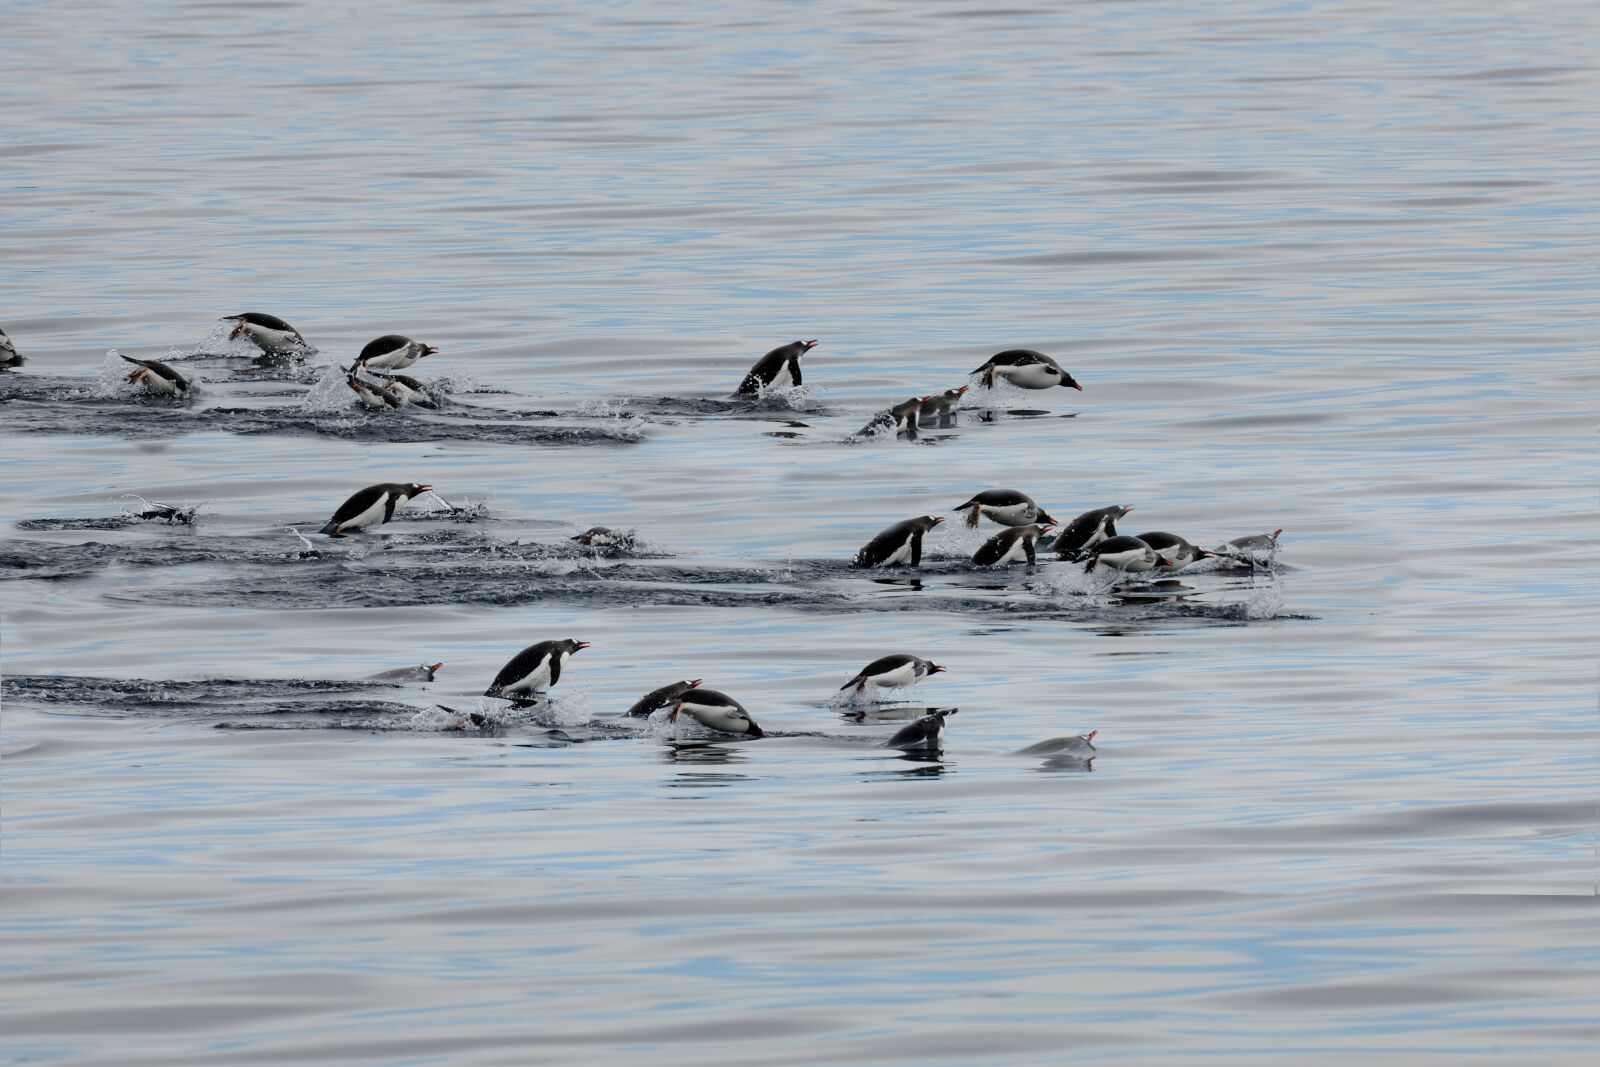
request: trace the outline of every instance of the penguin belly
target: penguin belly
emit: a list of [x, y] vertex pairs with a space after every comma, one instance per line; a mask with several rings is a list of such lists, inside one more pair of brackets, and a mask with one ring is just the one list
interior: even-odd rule
[[130, 380], [142, 385], [146, 391], [154, 395], [163, 396], [175, 396], [180, 391], [175, 383], [146, 368], [136, 372]]
[[[548, 685], [551, 673], [550, 668], [551, 660], [547, 657], [534, 671], [522, 678], [505, 686], [502, 692], [506, 695], [530, 693]], [[565, 654], [561, 654], [561, 658], [565, 660]]]
[[898, 688], [912, 685], [917, 679], [916, 666], [915, 662], [909, 662], [889, 671], [867, 678], [867, 683], [884, 688]]
[[1059, 384], [1061, 380], [1059, 373], [1045, 365], [1039, 364], [1031, 364], [1020, 366], [998, 366], [994, 368], [998, 375], [1017, 387], [1035, 390], [1050, 388]]
[[1037, 516], [1038, 510], [1034, 505], [1023, 502], [1015, 504], [1002, 506], [986, 506], [982, 508], [982, 513], [996, 523], [1008, 526], [1023, 526], [1031, 524]]
[[374, 524], [382, 524], [387, 508], [387, 496], [380, 494], [375, 503], [353, 518], [340, 524], [337, 529], [339, 533], [354, 532]]

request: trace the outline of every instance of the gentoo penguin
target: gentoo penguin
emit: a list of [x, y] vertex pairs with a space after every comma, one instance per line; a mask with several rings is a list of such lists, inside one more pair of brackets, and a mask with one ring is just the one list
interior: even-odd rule
[[984, 385], [994, 388], [996, 375], [1023, 389], [1038, 390], [1059, 386], [1069, 387], [1082, 391], [1083, 387], [1052, 358], [1036, 351], [1023, 349], [1013, 349], [997, 353], [971, 373], [984, 375]]
[[401, 406], [401, 401], [397, 396], [374, 386], [359, 377], [353, 369], [346, 376], [347, 385], [355, 394], [359, 404], [366, 409], [376, 409], [397, 408]]
[[1036, 543], [1049, 527], [1055, 525], [1054, 520], [1049, 519], [1041, 523], [1004, 529], [984, 542], [973, 556], [973, 564], [981, 566], [994, 566], [1025, 559], [1030, 566], [1036, 563]]
[[1135, 536], [1119, 535], [1097, 543], [1088, 551], [1085, 572], [1092, 572], [1098, 564], [1103, 563], [1109, 567], [1129, 573], [1140, 573], [1153, 569], [1157, 564], [1157, 553], [1147, 544]]
[[0, 370], [4, 370], [20, 368], [27, 360], [18, 352], [13, 343], [4, 330], [0, 328]]
[[899, 730], [885, 742], [885, 747], [914, 751], [939, 751], [942, 747], [942, 739], [946, 719], [959, 710], [951, 707], [950, 709], [935, 709], [929, 714], [910, 722]]
[[942, 516], [925, 515], [896, 523], [880, 532], [857, 553], [853, 565], [863, 568], [908, 565], [914, 567], [919, 566], [924, 535], [944, 520]]
[[627, 549], [632, 549], [636, 542], [635, 532], [631, 530], [618, 530], [601, 526], [595, 526], [568, 538], [582, 546]]
[[376, 374], [381, 383], [379, 392], [394, 399], [392, 406], [413, 406], [436, 410], [439, 405], [421, 381], [413, 377], [396, 373]]
[[484, 695], [490, 697], [512, 699], [555, 684], [559, 681], [563, 662], [573, 654], [591, 646], [588, 642], [571, 639], [541, 641], [522, 650], [501, 669]]
[[223, 317], [223, 321], [231, 321], [235, 323], [230, 335], [230, 340], [246, 338], [268, 355], [289, 355], [302, 354], [310, 347], [299, 332], [284, 320], [274, 315], [257, 312], [245, 312]]
[[678, 681], [651, 691], [637, 701], [625, 712], [630, 717], [645, 717], [657, 710], [671, 706], [687, 693], [701, 684], [701, 679]]
[[1045, 521], [1055, 522], [1026, 494], [1014, 489], [990, 489], [977, 494], [951, 510], [956, 511], [970, 510], [967, 516], [967, 525], [973, 527], [978, 525], [980, 514], [1001, 525], [1017, 527]]
[[840, 688], [840, 692], [854, 688], [857, 694], [864, 693], [868, 685], [881, 688], [895, 688], [908, 686], [930, 675], [948, 671], [945, 667], [911, 654], [895, 653], [878, 658], [871, 662]]
[[125, 379], [130, 383], [142, 385], [146, 391], [159, 396], [175, 396], [187, 393], [191, 383], [178, 372], [166, 364], [155, 360], [143, 360], [123, 355], [122, 360], [135, 365], [136, 369]]
[[383, 483], [366, 487], [358, 491], [341, 504], [329, 521], [319, 532], [336, 538], [372, 525], [380, 525], [391, 521], [397, 506], [431, 490], [432, 486], [413, 483]]
[[387, 670], [369, 676], [370, 680], [392, 682], [433, 682], [437, 671], [445, 665], [441, 663], [421, 664], [417, 666]]
[[1050, 738], [1028, 746], [1016, 751], [1016, 755], [1052, 755], [1069, 752], [1094, 751], [1095, 747], [1092, 743], [1099, 731], [1095, 730], [1083, 735]]
[[404, 370], [422, 358], [439, 352], [438, 348], [411, 339], [401, 335], [386, 335], [370, 342], [362, 349], [351, 369], [384, 370]]
[[707, 728], [725, 733], [764, 737], [765, 733], [742, 705], [732, 698], [718, 691], [705, 689], [692, 689], [675, 700], [668, 720], [675, 722], [681, 714], [687, 714]]
[[1087, 550], [1106, 538], [1116, 536], [1115, 523], [1132, 510], [1132, 506], [1112, 506], [1085, 512], [1070, 522], [1056, 538], [1054, 548], [1059, 558], [1074, 561], [1081, 560]]
[[968, 390], [969, 386], [963, 385], [959, 387], [946, 390], [942, 393], [923, 398], [919, 413], [920, 420], [925, 424], [936, 419], [942, 423], [950, 418], [961, 398]]
[[793, 386], [799, 386], [803, 383], [799, 360], [820, 342], [814, 340], [798, 340], [771, 350], [753, 365], [738, 387], [736, 395], [756, 395], [765, 387], [773, 385], [786, 370]]
[[853, 436], [860, 437], [872, 436], [882, 430], [892, 430], [897, 433], [902, 428], [910, 439], [916, 439], [918, 435], [918, 419], [923, 403], [934, 398], [913, 396], [905, 401], [880, 412], [866, 425]]
[[1284, 529], [1281, 528], [1271, 532], [1257, 535], [1250, 535], [1230, 540], [1220, 547], [1233, 550], [1225, 554], [1241, 555], [1270, 554], [1278, 549], [1278, 540]]
[[1138, 539], [1143, 541], [1157, 553], [1158, 559], [1157, 569], [1165, 573], [1172, 573], [1180, 570], [1200, 559], [1213, 557], [1214, 553], [1199, 548], [1180, 536], [1164, 532], [1154, 531], [1137, 535]]

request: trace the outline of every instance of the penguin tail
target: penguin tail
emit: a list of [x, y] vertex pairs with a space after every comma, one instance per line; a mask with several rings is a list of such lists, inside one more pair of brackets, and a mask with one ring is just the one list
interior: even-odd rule
[[339, 524], [331, 520], [317, 532], [333, 537], [341, 537], [342, 535], [339, 531]]
[[853, 678], [840, 687], [840, 691], [842, 692], [849, 689], [858, 684], [859, 676], [857, 678]]
[[502, 686], [498, 685], [492, 685], [483, 692], [484, 697], [500, 698], [504, 698], [504, 691]]
[[140, 367], [144, 367], [144, 361], [133, 357], [129, 357], [118, 352], [119, 358], [129, 363]]

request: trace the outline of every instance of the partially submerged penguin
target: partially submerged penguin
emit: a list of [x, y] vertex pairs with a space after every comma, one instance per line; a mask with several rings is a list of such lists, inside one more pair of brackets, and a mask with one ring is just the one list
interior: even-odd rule
[[165, 363], [154, 360], [143, 360], [121, 354], [120, 358], [136, 367], [126, 379], [129, 383], [141, 385], [147, 392], [160, 396], [177, 396], [187, 394], [191, 383], [180, 373]]
[[1158, 557], [1157, 569], [1165, 573], [1174, 573], [1201, 559], [1213, 557], [1214, 553], [1199, 548], [1179, 535], [1158, 531], [1153, 531], [1136, 535], [1154, 550]]
[[515, 699], [559, 683], [563, 662], [578, 651], [590, 647], [590, 643], [573, 639], [541, 641], [522, 650], [502, 668], [483, 695], [490, 697]]
[[858, 695], [864, 693], [869, 685], [878, 688], [898, 688], [908, 686], [930, 675], [947, 671], [947, 668], [920, 657], [904, 653], [894, 653], [873, 660], [840, 688], [841, 692], [853, 688]]
[[908, 751], [939, 751], [942, 747], [942, 740], [946, 719], [960, 709], [933, 709], [930, 714], [914, 720], [900, 729], [885, 742], [885, 747], [902, 749]]
[[925, 425], [935, 420], [941, 425], [947, 424], [964, 394], [968, 391], [969, 386], [963, 385], [931, 396], [924, 397], [919, 413], [920, 420]]
[[402, 404], [399, 398], [368, 382], [359, 377], [353, 368], [346, 375], [346, 384], [354, 392], [358, 402], [362, 407], [370, 410], [399, 408]]
[[1157, 566], [1158, 557], [1154, 550], [1142, 540], [1134, 536], [1121, 535], [1099, 542], [1088, 551], [1085, 572], [1093, 572], [1099, 563], [1129, 573], [1143, 573]]
[[350, 369], [385, 370], [405, 370], [422, 358], [439, 353], [439, 348], [410, 339], [402, 335], [386, 335], [369, 342], [363, 349]]
[[1083, 735], [1050, 738], [1025, 747], [1016, 751], [1015, 755], [1052, 755], [1096, 750], [1092, 742], [1099, 732], [1095, 730]]
[[230, 340], [247, 339], [261, 349], [265, 356], [292, 356], [305, 354], [310, 347], [299, 332], [284, 320], [274, 315], [258, 312], [245, 312], [223, 317], [223, 321], [230, 321], [236, 323], [230, 333]]
[[885, 430], [904, 431], [909, 439], [918, 438], [918, 422], [923, 403], [931, 398], [918, 397], [914, 396], [875, 415], [872, 420], [852, 436], [859, 437], [871, 436]]
[[0, 370], [18, 369], [27, 361], [17, 350], [14, 344], [2, 328], [0, 330]]
[[1041, 523], [1004, 529], [987, 540], [974, 554], [972, 562], [979, 566], [996, 566], [1024, 559], [1031, 565], [1036, 564], [1036, 544], [1049, 527], [1055, 525], [1054, 520], [1048, 519]]
[[951, 510], [956, 511], [968, 511], [966, 525], [973, 527], [978, 525], [980, 515], [1004, 526], [1020, 527], [1037, 522], [1055, 522], [1026, 494], [1014, 489], [989, 489], [981, 492]]
[[401, 682], [433, 682], [437, 671], [445, 665], [441, 662], [432, 664], [421, 664], [417, 666], [386, 670], [369, 676], [370, 680], [400, 683]]
[[786, 373], [793, 387], [803, 384], [799, 360], [820, 342], [814, 340], [798, 340], [771, 350], [753, 365], [736, 390], [736, 395], [757, 395], [765, 388], [771, 386]]
[[940, 516], [926, 515], [898, 522], [882, 531], [857, 552], [854, 562], [855, 566], [864, 568], [906, 565], [915, 567], [920, 565], [923, 538], [926, 533], [945, 520]]
[[1017, 387], [1033, 390], [1040, 390], [1062, 385], [1082, 391], [1083, 387], [1052, 358], [1034, 350], [1012, 349], [997, 353], [970, 373], [983, 375], [985, 387], [993, 388], [997, 376]]
[[675, 723], [681, 714], [687, 714], [705, 727], [725, 733], [764, 737], [765, 733], [739, 702], [719, 691], [704, 689], [693, 689], [675, 700], [668, 720]]
[[636, 543], [636, 533], [631, 530], [618, 530], [602, 526], [595, 526], [570, 537], [570, 540], [586, 547], [628, 549], [632, 549]]
[[646, 717], [658, 710], [671, 706], [691, 690], [700, 686], [702, 679], [679, 680], [651, 691], [637, 701], [625, 713], [632, 717]]
[[419, 379], [402, 374], [389, 372], [376, 375], [382, 383], [378, 390], [394, 407], [413, 406], [436, 410], [440, 406], [433, 395]]
[[1057, 537], [1054, 543], [1054, 549], [1059, 558], [1071, 561], [1081, 560], [1088, 549], [1109, 537], [1116, 536], [1115, 523], [1133, 510], [1132, 506], [1113, 506], [1087, 511], [1070, 522]]
[[432, 490], [432, 486], [413, 483], [382, 483], [363, 488], [352, 495], [338, 508], [329, 522], [322, 527], [320, 532], [336, 538], [372, 525], [380, 525], [391, 521], [398, 506], [424, 493]]
[[1218, 554], [1237, 556], [1268, 555], [1276, 551], [1278, 547], [1278, 540], [1284, 530], [1281, 528], [1264, 534], [1243, 536], [1229, 541], [1220, 546]]

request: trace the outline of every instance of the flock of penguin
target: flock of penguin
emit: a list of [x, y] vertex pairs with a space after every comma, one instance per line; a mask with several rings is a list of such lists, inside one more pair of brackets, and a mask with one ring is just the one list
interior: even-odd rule
[[[1116, 525], [1134, 509], [1124, 504], [1097, 508], [1078, 515], [1045, 544], [1058, 522], [1026, 494], [1015, 489], [988, 489], [953, 508], [974, 528], [985, 518], [1001, 527], [971, 558], [975, 565], [1035, 564], [1041, 546], [1090, 573], [1101, 567], [1131, 575], [1175, 573], [1203, 559], [1221, 556], [1248, 563], [1275, 554], [1280, 531], [1238, 538], [1207, 551], [1179, 535], [1156, 530], [1132, 536], [1117, 533]], [[346, 383], [364, 408], [436, 406], [423, 382], [401, 373], [440, 349], [393, 333], [368, 342], [345, 373]], [[760, 737], [766, 733], [738, 701], [695, 680], [679, 681], [652, 691], [629, 708], [628, 715], [643, 718], [664, 710], [670, 723], [686, 715], [713, 732]], [[558, 682], [567, 659], [591, 645], [576, 639], [542, 640], [522, 650], [501, 669], [483, 695], [526, 704]], [[392, 521], [397, 508], [434, 488], [421, 483], [383, 483], [362, 488], [342, 503], [319, 532], [335, 539]], [[991, 390], [1000, 380], [1023, 389], [1084, 388], [1051, 357], [1032, 350], [1014, 349], [998, 352], [969, 374]], [[856, 553], [853, 563], [862, 568], [919, 567], [924, 537], [946, 519], [925, 514], [898, 522], [881, 531]], [[228, 316], [230, 340], [245, 339], [260, 349], [265, 362], [294, 360], [314, 351], [297, 330], [279, 317], [255, 311]], [[948, 669], [921, 657], [899, 652], [873, 660], [840, 688], [855, 698], [867, 698], [874, 689], [901, 689]], [[863, 436], [892, 429], [915, 438], [919, 423], [948, 420], [971, 386], [962, 385], [931, 396], [914, 396], [878, 414], [858, 434]], [[803, 384], [801, 361], [819, 342], [797, 340], [764, 354], [740, 381], [735, 395], [759, 396], [770, 388]], [[123, 356], [133, 367], [126, 380], [156, 396], [187, 394], [191, 383], [168, 363]], [[906, 751], [938, 751], [947, 719], [956, 709], [930, 709], [930, 713], [902, 727], [886, 744]], [[585, 546], [631, 548], [633, 533], [595, 526], [571, 539]], [[20, 368], [26, 360], [0, 328], [0, 371]], [[1041, 743], [1092, 748], [1093, 734]], [[441, 664], [400, 671], [409, 676], [423, 670], [429, 682]], [[477, 726], [488, 724], [485, 716], [470, 714], [460, 721]]]

